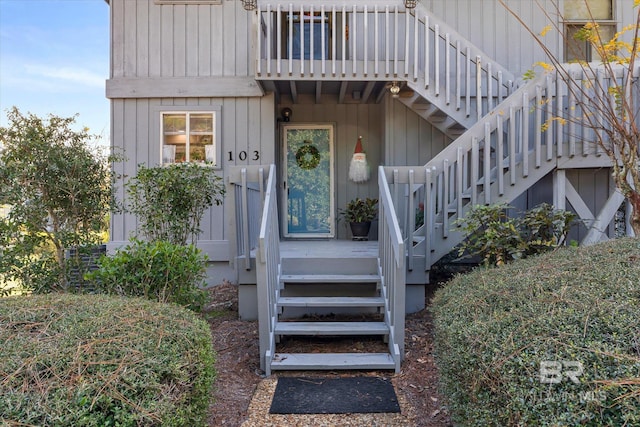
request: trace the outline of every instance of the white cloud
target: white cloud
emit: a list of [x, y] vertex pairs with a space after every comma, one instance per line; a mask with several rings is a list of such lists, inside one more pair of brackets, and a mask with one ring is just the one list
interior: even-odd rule
[[99, 74], [86, 69], [66, 67], [57, 67], [45, 65], [25, 65], [25, 71], [30, 75], [43, 77], [49, 79], [59, 80], [90, 87], [103, 88], [105, 84], [105, 76]]

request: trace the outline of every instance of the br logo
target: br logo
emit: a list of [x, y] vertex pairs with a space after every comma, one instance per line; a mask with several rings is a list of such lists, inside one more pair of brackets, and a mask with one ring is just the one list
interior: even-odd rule
[[580, 383], [579, 377], [583, 374], [583, 366], [581, 362], [577, 361], [541, 361], [540, 364], [539, 375], [541, 383], [553, 384], [557, 384], [562, 382], [564, 378], [569, 378], [575, 385]]

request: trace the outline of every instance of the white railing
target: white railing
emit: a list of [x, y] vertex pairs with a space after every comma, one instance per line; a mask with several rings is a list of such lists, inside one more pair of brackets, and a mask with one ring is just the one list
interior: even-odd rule
[[[595, 136], [590, 128], [575, 125], [584, 117], [585, 121], [589, 117], [581, 111], [573, 93], [555, 73], [548, 73], [526, 83], [436, 156], [423, 167], [384, 167], [381, 172], [389, 182], [395, 207], [399, 216], [405, 218], [404, 238], [407, 243], [409, 258], [409, 270], [413, 269], [414, 256], [425, 257], [424, 267], [427, 271], [432, 264], [450, 251], [464, 238], [453, 225], [455, 219], [462, 218], [472, 205], [511, 201], [555, 168], [581, 167], [581, 163], [604, 166], [610, 163], [596, 143]], [[571, 72], [583, 87], [591, 87], [605, 93], [610, 84], [602, 75], [596, 73], [597, 84], [576, 66]], [[421, 202], [424, 207], [424, 227], [415, 228], [415, 215]]]
[[[510, 72], [494, 61], [444, 22], [429, 14], [428, 10], [420, 4], [411, 12], [406, 11], [401, 2], [359, 1], [352, 4], [327, 0], [321, 2], [291, 0], [287, 1], [259, 1], [257, 12], [258, 21], [255, 27], [257, 60], [256, 65], [256, 78], [261, 79], [359, 80], [406, 81], [415, 91], [428, 94], [430, 101], [437, 101], [438, 107], [451, 109], [475, 121], [502, 101], [513, 90], [514, 78]], [[304, 31], [300, 31], [301, 17]]]
[[236, 232], [235, 240], [231, 238], [231, 254], [240, 263], [242, 268], [248, 270], [252, 269], [251, 259], [258, 244], [258, 236], [265, 191], [266, 179], [264, 171], [266, 166], [230, 166], [228, 174], [230, 187], [227, 194], [230, 199], [228, 205], [232, 207], [233, 211], [228, 213], [229, 222], [229, 229]]
[[279, 291], [279, 281], [281, 260], [279, 246], [279, 228], [277, 206], [277, 191], [275, 165], [270, 165], [260, 227], [258, 253], [256, 259], [256, 268], [258, 307], [258, 312], [261, 368], [265, 371], [268, 377], [271, 373], [270, 366], [275, 353], [275, 328], [277, 317], [277, 303]]
[[380, 274], [382, 278], [381, 288], [385, 303], [385, 316], [390, 328], [389, 349], [395, 360], [397, 373], [400, 369], [400, 362], [404, 355], [405, 297], [405, 277], [406, 273], [405, 262], [405, 245], [393, 204], [386, 177], [382, 167], [380, 167], [379, 180], [379, 244]]

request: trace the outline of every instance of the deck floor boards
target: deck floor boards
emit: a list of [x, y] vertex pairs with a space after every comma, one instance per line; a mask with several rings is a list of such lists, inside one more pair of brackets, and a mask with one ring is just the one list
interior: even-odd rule
[[362, 241], [340, 240], [284, 240], [280, 242], [280, 249], [282, 258], [299, 258], [303, 257], [310, 258], [365, 258], [378, 256], [378, 241]]

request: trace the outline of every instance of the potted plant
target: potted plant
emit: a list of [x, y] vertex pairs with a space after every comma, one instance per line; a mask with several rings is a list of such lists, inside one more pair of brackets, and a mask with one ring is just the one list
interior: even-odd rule
[[374, 198], [369, 198], [363, 199], [357, 198], [352, 200], [347, 204], [346, 209], [340, 210], [340, 217], [349, 223], [352, 233], [352, 240], [368, 240], [368, 235], [372, 220], [376, 219], [377, 215], [377, 211], [378, 199]]

